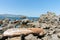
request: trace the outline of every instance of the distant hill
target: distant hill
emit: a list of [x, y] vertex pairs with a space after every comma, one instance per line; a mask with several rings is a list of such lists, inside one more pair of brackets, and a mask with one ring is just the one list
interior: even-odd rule
[[18, 15], [6, 14], [0, 14], [0, 17], [20, 17], [25, 15]]

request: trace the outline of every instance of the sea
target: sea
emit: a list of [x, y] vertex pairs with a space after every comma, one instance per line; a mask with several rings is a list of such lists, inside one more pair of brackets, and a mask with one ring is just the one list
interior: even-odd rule
[[[11, 21], [16, 20], [23, 20], [19, 17], [6, 17], [0, 16], [0, 20], [2, 20], [6, 18], [10, 19]], [[28, 17], [25, 19], [34, 20], [35, 20], [35, 21], [39, 19], [39, 17]]]

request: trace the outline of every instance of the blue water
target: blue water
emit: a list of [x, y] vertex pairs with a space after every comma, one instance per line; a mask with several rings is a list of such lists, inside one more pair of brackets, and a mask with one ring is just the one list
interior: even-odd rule
[[[23, 20], [19, 17], [7, 17], [8, 19], [13, 20]], [[27, 17], [27, 19], [32, 20], [34, 18], [34, 19], [38, 19], [39, 17]], [[0, 17], [0, 20], [7, 18], [5, 17]]]

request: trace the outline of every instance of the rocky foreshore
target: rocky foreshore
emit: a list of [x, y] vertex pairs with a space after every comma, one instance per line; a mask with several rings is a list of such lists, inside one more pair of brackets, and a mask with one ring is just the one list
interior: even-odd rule
[[60, 40], [60, 16], [55, 14], [56, 13], [48, 12], [46, 14], [42, 14], [38, 20], [36, 21], [32, 21], [33, 19], [32, 20], [26, 19], [18, 20], [10, 21], [10, 19], [6, 18], [7, 19], [0, 20], [0, 40]]

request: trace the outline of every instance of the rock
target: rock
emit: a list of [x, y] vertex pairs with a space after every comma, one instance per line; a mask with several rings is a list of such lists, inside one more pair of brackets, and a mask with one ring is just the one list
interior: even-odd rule
[[38, 40], [42, 40], [40, 39], [38, 38]]
[[5, 27], [9, 24], [5, 23], [4, 23], [0, 26]]
[[28, 23], [26, 24], [32, 26], [30, 27], [40, 28], [39, 22], [37, 21], [37, 22]]
[[14, 36], [18, 35], [25, 34], [25, 35], [31, 33], [33, 31], [23, 28], [20, 29], [16, 28], [12, 28], [7, 30], [2, 34], [5, 36]]
[[1, 26], [0, 31], [4, 29], [2, 28]]
[[14, 37], [6, 39], [7, 40], [21, 40], [21, 37]]
[[4, 23], [2, 22], [4, 21], [0, 20], [0, 26]]
[[33, 31], [34, 34], [38, 34], [40, 36], [44, 36], [45, 35], [45, 31], [41, 28], [27, 28], [32, 31]]
[[50, 37], [52, 37], [52, 40], [60, 40], [57, 36], [58, 35], [54, 34]]
[[4, 32], [2, 27], [1, 29], [0, 27], [0, 34], [2, 34]]
[[40, 34], [40, 36], [43, 36], [45, 34], [43, 29], [41, 28], [12, 28], [7, 30], [2, 34], [5, 36], [14, 36], [24, 34], [24, 35], [31, 34]]
[[15, 24], [9, 24], [5, 27], [10, 28], [15, 28]]
[[2, 39], [3, 35], [1, 33], [0, 36], [0, 40]]
[[9, 18], [5, 18], [3, 21], [3, 23], [9, 23], [10, 19]]
[[58, 33], [60, 32], [60, 29], [56, 28], [55, 30], [57, 34]]
[[48, 36], [49, 35], [55, 34], [55, 30], [52, 30], [48, 32]]
[[37, 37], [36, 37], [31, 34], [27, 36], [26, 35], [25, 40], [37, 40]]
[[48, 22], [55, 16], [54, 13], [50, 12], [47, 12], [47, 14], [44, 14], [40, 16], [39, 22], [45, 23]]
[[42, 23], [41, 22], [40, 27], [45, 29], [49, 29], [51, 27], [49, 25], [45, 23]]
[[57, 28], [60, 29], [60, 25], [58, 25]]
[[58, 38], [60, 38], [60, 33], [57, 33]]
[[48, 37], [44, 37], [44, 38], [41, 39], [43, 40], [48, 40]]
[[28, 25], [26, 24], [32, 22], [28, 19], [24, 19], [22, 20], [22, 24]]
[[10, 24], [19, 24], [21, 22], [18, 20], [14, 21], [10, 21]]

